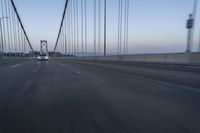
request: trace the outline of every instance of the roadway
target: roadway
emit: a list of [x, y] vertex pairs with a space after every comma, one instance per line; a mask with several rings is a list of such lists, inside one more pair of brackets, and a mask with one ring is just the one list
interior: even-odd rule
[[109, 62], [84, 61], [57, 59], [52, 59], [47, 62], [39, 62], [36, 60], [22, 60], [0, 61], [0, 133], [200, 133], [200, 77], [199, 66], [192, 66], [160, 65], [136, 64]]

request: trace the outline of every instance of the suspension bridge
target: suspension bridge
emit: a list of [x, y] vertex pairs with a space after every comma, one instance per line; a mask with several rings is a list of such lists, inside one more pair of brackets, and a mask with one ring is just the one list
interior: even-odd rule
[[[191, 51], [193, 43], [195, 17], [197, 6], [197, 0], [194, 4], [194, 11], [190, 15], [187, 26], [188, 32], [188, 41], [186, 50], [181, 53], [151, 54], [133, 54], [129, 52], [129, 30], [131, 26], [130, 19], [131, 11], [130, 0], [117, 0], [117, 19], [112, 21], [117, 23], [117, 28], [116, 47], [114, 53], [110, 53], [108, 49], [109, 45], [108, 30], [108, 15], [109, 11], [108, 0], [66, 0], [63, 5], [64, 9], [57, 37], [56, 42], [52, 50], [49, 50], [47, 40], [41, 40], [41, 50], [39, 53], [31, 42], [27, 31], [16, 7], [14, 0], [0, 0], [0, 49], [1, 53], [0, 60], [0, 133], [109, 133], [200, 133], [200, 108], [199, 104], [200, 100], [200, 53]], [[41, 53], [46, 53], [50, 56], [48, 61], [38, 61], [36, 57]], [[87, 10], [91, 9], [92, 13]]]

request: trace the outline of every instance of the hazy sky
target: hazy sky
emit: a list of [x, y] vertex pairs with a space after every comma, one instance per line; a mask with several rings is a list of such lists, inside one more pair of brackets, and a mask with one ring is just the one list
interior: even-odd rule
[[[187, 30], [185, 28], [186, 20], [193, 7], [193, 0], [130, 0], [130, 11], [129, 34], [129, 53], [138, 53], [161, 52], [180, 52], [185, 51], [186, 43]], [[48, 40], [49, 46], [51, 50], [54, 47], [63, 11], [65, 0], [15, 0], [16, 5], [19, 12], [24, 25], [34, 48], [38, 50], [40, 41], [45, 39]], [[107, 0], [108, 4], [108, 43], [108, 52], [116, 52], [117, 44], [117, 30], [118, 0]], [[195, 42], [193, 48], [194, 51], [196, 51], [198, 47], [199, 34], [200, 30], [200, 10], [198, 10], [197, 17], [195, 36]], [[93, 0], [88, 0], [88, 8], [88, 17], [88, 23], [93, 24], [93, 15], [91, 14], [93, 10], [92, 4]], [[91, 27], [88, 32], [90, 32], [89, 37], [90, 46], [92, 47], [92, 42], [93, 38], [92, 33], [93, 29]]]

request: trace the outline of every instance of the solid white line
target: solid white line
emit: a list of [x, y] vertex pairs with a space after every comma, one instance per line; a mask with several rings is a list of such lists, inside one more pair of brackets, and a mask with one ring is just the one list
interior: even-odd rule
[[39, 64], [36, 69], [33, 70], [33, 73], [35, 73], [39, 71], [41, 67], [41, 64]]
[[58, 65], [62, 67], [66, 65], [63, 64], [58, 62], [56, 62]]
[[21, 66], [23, 64], [18, 64], [10, 66], [10, 68], [15, 68]]
[[180, 88], [191, 91], [198, 93], [200, 93], [200, 89], [192, 87], [180, 85], [172, 83], [164, 82], [166, 81], [161, 81], [153, 79], [143, 77], [145, 78], [143, 79], [146, 79], [154, 82], [154, 83], [158, 82], [157, 83], [167, 86], [173, 86], [179, 88]]
[[[167, 82], [153, 79], [152, 78], [148, 78], [144, 76], [137, 76], [147, 80], [151, 81], [155, 83], [161, 84], [167, 86], [173, 86], [179, 88], [183, 88], [185, 90], [194, 91], [192, 92], [200, 93], [200, 89], [193, 87], [185, 86], [177, 84]], [[80, 64], [86, 64], [96, 66], [104, 66], [102, 65], [101, 65], [94, 63], [84, 63], [86, 62]], [[157, 71], [151, 70], [149, 72], [154, 73]], [[80, 63], [79, 61], [78, 63]]]

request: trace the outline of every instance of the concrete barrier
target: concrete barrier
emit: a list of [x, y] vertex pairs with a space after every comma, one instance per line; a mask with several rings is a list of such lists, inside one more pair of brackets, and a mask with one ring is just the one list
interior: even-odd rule
[[103, 57], [105, 56], [89, 57], [76, 57], [76, 59], [92, 60], [107, 61], [119, 61], [136, 62], [147, 62], [164, 63], [190, 63], [199, 64], [200, 62], [200, 53], [198, 52], [196, 53], [173, 53], [155, 54], [141, 54], [135, 55], [117, 56], [109, 56]]

